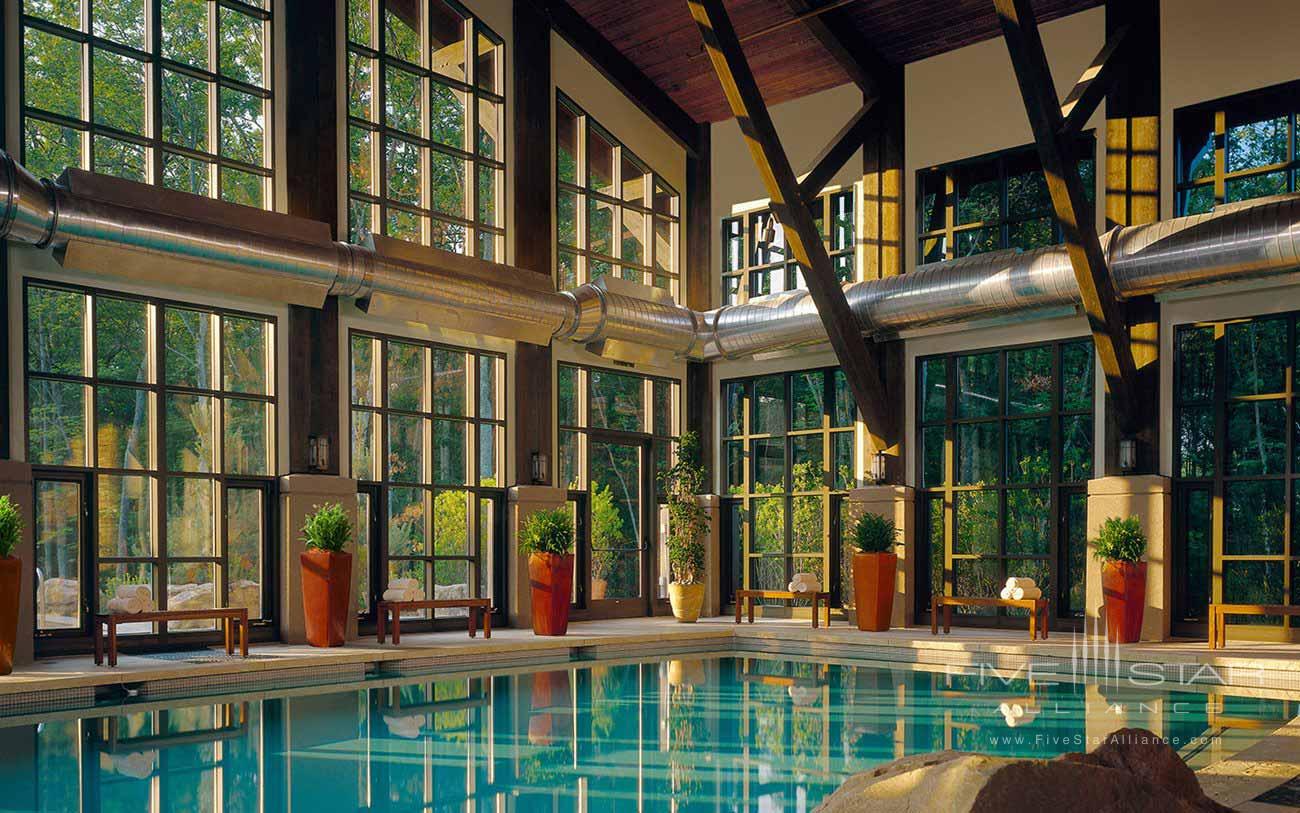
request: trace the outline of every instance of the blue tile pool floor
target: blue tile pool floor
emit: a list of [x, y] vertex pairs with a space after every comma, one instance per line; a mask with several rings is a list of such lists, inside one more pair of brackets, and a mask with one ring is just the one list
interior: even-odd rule
[[1219, 760], [1259, 740], [1300, 713], [1300, 702], [1092, 682], [1048, 684], [997, 673], [956, 674], [874, 664], [831, 664], [765, 656], [703, 657], [629, 662], [586, 661], [542, 669], [374, 680], [348, 687], [313, 687], [234, 699], [226, 696], [157, 703], [144, 702], [0, 722], [0, 810], [77, 811], [468, 811], [810, 811], [848, 775], [908, 754], [951, 748], [1000, 755], [1041, 757], [1090, 748], [1104, 733], [1129, 724], [1161, 733], [1195, 767]]

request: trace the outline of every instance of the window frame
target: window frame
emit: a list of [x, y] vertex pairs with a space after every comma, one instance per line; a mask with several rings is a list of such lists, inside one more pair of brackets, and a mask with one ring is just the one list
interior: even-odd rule
[[[853, 548], [842, 541], [847, 526], [848, 493], [858, 485], [857, 478], [861, 467], [858, 428], [861, 419], [854, 401], [849, 397], [852, 419], [846, 424], [837, 424], [836, 411], [837, 374], [844, 375], [837, 366], [782, 371], [727, 379], [720, 381], [721, 409], [719, 478], [722, 516], [727, 518], [732, 542], [738, 530], [740, 545], [731, 551], [730, 578], [723, 586], [729, 599], [737, 588], [751, 588], [751, 562], [756, 559], [783, 558], [788, 582], [799, 559], [822, 559], [824, 589], [831, 592], [834, 606], [851, 606], [852, 590], [846, 590], [842, 580], [847, 572], [842, 558]], [[793, 516], [796, 499], [819, 496], [822, 500], [823, 547], [819, 553], [794, 552]], [[783, 500], [783, 537], [781, 553], [753, 551], [757, 510], [755, 500]], [[822, 373], [822, 412], [820, 426], [794, 428], [795, 392], [796, 376]], [[783, 429], [776, 433], [754, 431], [759, 404], [754, 387], [760, 380], [782, 378]], [[794, 488], [795, 444], [803, 437], [821, 438], [822, 486], [811, 490]], [[758, 459], [754, 444], [779, 439], [782, 443], [782, 485], [769, 493], [756, 489]], [[837, 437], [850, 437], [850, 480], [839, 487], [836, 456]], [[729, 388], [740, 387], [741, 434], [729, 433], [730, 411]], [[738, 489], [729, 481], [730, 451], [739, 443], [742, 480]]]
[[[1002, 251], [1016, 251], [1010, 240], [1012, 227], [1050, 217], [1054, 246], [1063, 241], [1061, 228], [1050, 199], [1047, 206], [1027, 213], [1011, 214], [1009, 200], [1008, 179], [1026, 173], [1009, 171], [1019, 163], [1020, 167], [1033, 166], [1028, 171], [1043, 174], [1034, 145], [1026, 145], [916, 170], [916, 202], [916, 266]], [[998, 185], [999, 214], [996, 219], [959, 223], [959, 173], [991, 169]], [[1092, 130], [1079, 134], [1075, 147], [1079, 163], [1091, 161], [1094, 168], [1094, 185], [1085, 184], [1085, 195], [1095, 208], [1096, 138]], [[957, 248], [961, 236], [997, 229], [997, 247], [987, 251], [958, 255]], [[942, 225], [926, 229], [926, 214], [927, 182], [933, 179], [943, 185], [942, 195], [936, 192], [933, 213], [942, 219]], [[942, 257], [927, 261], [927, 257], [942, 246]]]
[[[97, 135], [145, 149], [144, 179], [135, 179], [173, 190], [165, 181], [165, 161], [168, 153], [207, 165], [207, 198], [227, 200], [222, 194], [223, 170], [243, 172], [261, 178], [262, 210], [275, 207], [274, 114], [274, 19], [271, 9], [240, 0], [219, 0], [207, 3], [208, 68], [200, 68], [163, 56], [162, 0], [142, 0], [147, 10], [143, 49], [115, 42], [93, 32], [91, 0], [78, 0], [79, 29], [71, 29], [57, 22], [33, 16], [20, 6], [18, 49], [19, 130], [23, 164], [32, 166], [28, 153], [27, 122], [31, 119], [78, 133], [79, 168], [94, 172]], [[26, 33], [32, 29], [77, 43], [81, 70], [80, 115], [76, 118], [34, 106], [27, 97]], [[96, 121], [94, 102], [94, 55], [98, 50], [139, 62], [146, 75], [142, 89], [145, 105], [141, 133], [134, 133]], [[203, 82], [208, 86], [207, 113], [207, 149], [197, 149], [168, 141], [163, 137], [163, 71]], [[220, 12], [224, 8], [262, 22], [262, 68], [264, 88], [221, 74]], [[222, 155], [221, 90], [238, 92], [262, 100], [262, 166]]]
[[[366, 45], [352, 40], [352, 0], [342, 3], [344, 76], [342, 95], [345, 117], [342, 147], [345, 157], [345, 226], [351, 242], [364, 242], [366, 233], [378, 233], [411, 242], [410, 238], [390, 234], [389, 222], [393, 212], [417, 218], [420, 245], [456, 252], [450, 243], [435, 241], [435, 231], [441, 226], [443, 238], [462, 228], [463, 255], [504, 262], [506, 233], [505, 174], [507, 167], [505, 41], [457, 0], [418, 0], [423, 16], [420, 35], [420, 65], [387, 52], [385, 14], [388, 0], [361, 0], [370, 8], [370, 42]], [[428, 65], [430, 11], [436, 2], [462, 18], [465, 61], [464, 79], [453, 78]], [[415, 78], [420, 87], [419, 132], [405, 131], [387, 122], [387, 75], [390, 67]], [[405, 203], [389, 195], [388, 142], [394, 139], [419, 149], [419, 204]], [[435, 88], [442, 88], [461, 96], [465, 104], [461, 116], [464, 133], [460, 148], [439, 142], [429, 130]], [[432, 202], [434, 183], [431, 158], [436, 155], [462, 163], [461, 216], [439, 210]], [[352, 64], [354, 58], [369, 62], [369, 116], [364, 118], [353, 113]], [[354, 184], [352, 142], [354, 129], [368, 133], [368, 190]], [[493, 157], [480, 150], [481, 110], [485, 104], [497, 106], [498, 130]], [[477, 43], [481, 36], [493, 44], [493, 91], [480, 86]], [[493, 224], [481, 218], [479, 178], [483, 169], [492, 172], [494, 205]], [[368, 212], [370, 227], [354, 222], [354, 209]]]
[[[556, 286], [562, 289], [591, 282], [605, 274], [628, 280], [629, 271], [638, 278], [630, 281], [668, 291], [676, 302], [683, 296], [679, 263], [681, 232], [681, 196], [667, 180], [641, 159], [567, 95], [556, 89], [556, 221], [554, 237]], [[609, 184], [617, 193], [613, 195], [595, 189], [590, 180], [592, 175], [588, 148], [593, 132], [610, 145], [613, 174]], [[563, 109], [575, 120], [575, 182], [562, 180], [559, 170], [561, 144], [557, 126]], [[590, 206], [594, 201], [611, 207], [611, 252], [602, 253], [590, 248]], [[644, 263], [624, 262], [622, 247], [623, 222], [627, 211], [643, 217]], [[644, 186], [640, 202], [624, 198], [624, 162], [629, 162], [641, 168]], [[567, 195], [575, 201], [574, 222], [575, 244], [563, 242], [560, 212], [561, 202]], [[655, 236], [657, 223], [667, 224], [671, 238], [667, 265], [662, 268], [658, 265], [660, 254]], [[668, 212], [655, 209], [655, 195], [661, 189], [669, 196]], [[565, 256], [572, 257], [572, 280], [566, 279]], [[603, 262], [609, 268], [593, 276], [592, 265]], [[661, 278], [667, 285], [655, 285]]]
[[[942, 585], [947, 596], [955, 586], [954, 560], [994, 561], [1004, 579], [1007, 562], [1044, 561], [1051, 575], [1050, 600], [1056, 622], [1068, 629], [1079, 627], [1085, 607], [1071, 607], [1069, 571], [1071, 556], [1068, 524], [1071, 499], [1086, 498], [1087, 482], [1095, 476], [1097, 465], [1096, 359], [1089, 337], [1066, 338], [1045, 341], [969, 349], [917, 356], [914, 368], [915, 478], [917, 497], [917, 584], [915, 612], [919, 618], [930, 613], [933, 582], [931, 542], [941, 536], [944, 545]], [[1034, 412], [1013, 412], [1009, 410], [1008, 354], [1050, 348], [1052, 389], [1048, 410]], [[1048, 551], [1044, 554], [1016, 553], [1008, 550], [1009, 491], [1049, 491]], [[961, 493], [996, 493], [997, 497], [997, 554], [955, 553], [957, 497]], [[1010, 435], [1006, 428], [1013, 423], [1048, 420], [1047, 448], [1050, 478], [1040, 482], [1008, 482], [1006, 469]], [[998, 408], [994, 415], [958, 416], [958, 358], [997, 354]], [[958, 448], [957, 430], [960, 426], [990, 424], [998, 426], [996, 484], [957, 484]], [[1063, 479], [1065, 421], [1081, 417], [1089, 418], [1090, 467], [1079, 481]], [[1079, 409], [1065, 409], [1065, 348], [1085, 345], [1091, 359], [1088, 407]], [[923, 369], [931, 361], [945, 362], [944, 417], [926, 420]], [[943, 429], [943, 481], [933, 485], [926, 484], [925, 429]], [[994, 615], [972, 615], [977, 626], [1023, 626], [1027, 619], [999, 609]], [[933, 529], [929, 505], [937, 501], [944, 517], [942, 529]], [[1079, 540], [1084, 558], [1084, 575], [1086, 581], [1086, 540]]]
[[[806, 287], [799, 265], [788, 252], [788, 241], [782, 238], [783, 259], [759, 261], [759, 228], [766, 229], [764, 218], [769, 219], [775, 229], [784, 229], [770, 208], [763, 207], [734, 213], [721, 220], [721, 305], [742, 304], [754, 298]], [[861, 281], [861, 264], [858, 249], [859, 217], [862, 210], [862, 197], [860, 183], [845, 187], [831, 186], [822, 191], [810, 206], [815, 221], [821, 228], [823, 244], [842, 284]], [[841, 237], [834, 227], [836, 203], [845, 200], [850, 202], [849, 225], [846, 236]], [[734, 238], [740, 241], [741, 261], [737, 266], [729, 257], [729, 245]], [[780, 275], [780, 288], [771, 284], [770, 275]], [[767, 286], [757, 283], [763, 276], [769, 276]], [[732, 229], [739, 224], [739, 235], [732, 234]]]
[[[375, 605], [387, 584], [391, 561], [423, 562], [428, 576], [440, 561], [465, 562], [475, 575], [470, 591], [476, 595], [485, 584], [495, 597], [494, 620], [504, 621], [506, 609], [505, 580], [506, 551], [505, 542], [507, 449], [507, 355], [502, 352], [477, 349], [355, 327], [347, 333], [348, 471], [358, 485], [358, 492], [369, 495], [368, 539], [369, 594], [366, 611], [356, 613], [368, 630], [376, 623]], [[424, 529], [426, 551], [432, 550], [436, 532], [434, 514], [437, 496], [446, 492], [463, 492], [469, 495], [474, 514], [467, 526], [467, 554], [462, 556], [440, 556], [436, 553], [391, 557], [388, 504], [393, 488], [422, 490], [428, 510]], [[424, 355], [422, 384], [429, 399], [419, 411], [388, 407], [388, 347], [392, 343], [421, 348]], [[392, 480], [388, 460], [388, 416], [418, 418], [425, 428], [421, 453], [427, 460], [428, 479]], [[434, 427], [438, 421], [457, 421], [468, 431], [465, 450], [466, 479], [474, 484], [444, 484], [436, 482], [430, 454], [434, 443]], [[435, 350], [462, 354], [466, 361], [466, 416], [438, 412], [434, 406], [435, 370], [432, 361]], [[359, 404], [354, 398], [352, 353], [356, 339], [369, 340], [379, 346], [372, 358], [374, 369], [375, 405]], [[372, 471], [379, 478], [362, 476], [355, 468], [353, 443], [355, 414], [371, 414]], [[478, 382], [481, 359], [493, 359], [497, 375], [494, 410], [500, 417], [484, 418], [479, 415]], [[490, 427], [497, 435], [497, 486], [480, 483], [479, 460], [483, 427]], [[449, 629], [462, 627], [462, 618], [428, 613], [428, 617], [402, 619], [414, 629]], [[493, 526], [486, 530], [481, 512], [483, 499], [494, 501]], [[484, 533], [491, 530], [490, 548], [484, 548]], [[482, 572], [486, 568], [491, 580]]]
[[[155, 602], [162, 608], [170, 580], [166, 570], [173, 564], [211, 565], [225, 595], [214, 594], [214, 605], [228, 605], [230, 585], [228, 491], [241, 488], [261, 490], [263, 497], [260, 600], [262, 616], [249, 619], [254, 641], [274, 640], [280, 615], [278, 529], [279, 448], [282, 382], [277, 341], [279, 321], [274, 315], [29, 276], [22, 279], [23, 449], [31, 461], [31, 382], [43, 380], [76, 384], [85, 388], [83, 425], [87, 447], [80, 465], [33, 463], [33, 480], [81, 483], [81, 561], [82, 586], [79, 627], [35, 629], [37, 653], [52, 655], [86, 651], [92, 641], [94, 617], [98, 607], [100, 565], [140, 565], [150, 569]], [[29, 366], [31, 326], [27, 295], [34, 288], [71, 293], [87, 298], [83, 313], [83, 375], [33, 371]], [[149, 483], [152, 555], [135, 557], [101, 556], [98, 548], [100, 475], [141, 478]], [[148, 393], [150, 405], [149, 465], [143, 468], [99, 466], [97, 393], [101, 387], [127, 388]], [[99, 375], [96, 365], [95, 297], [145, 304], [147, 361], [151, 369], [145, 381], [127, 381]], [[212, 372], [214, 388], [166, 384], [166, 313], [170, 309], [201, 313], [217, 321], [212, 350], [220, 365]], [[167, 462], [167, 395], [195, 395], [211, 399], [214, 442], [211, 472], [173, 471]], [[203, 480], [212, 484], [212, 556], [169, 556], [167, 533], [167, 485], [170, 480]], [[225, 360], [220, 329], [222, 317], [260, 321], [266, 325], [267, 395], [225, 389]], [[224, 404], [233, 399], [268, 404], [267, 426], [265, 475], [227, 472]], [[156, 624], [150, 633], [130, 634], [130, 639], [143, 646], [166, 645], [175, 639], [200, 641], [217, 640], [218, 630], [168, 630], [168, 624]], [[30, 598], [35, 609], [38, 596]]]
[[[1222, 205], [1260, 199], [1260, 195], [1228, 201], [1228, 184], [1282, 172], [1284, 189], [1274, 194], [1290, 194], [1300, 189], [1300, 81], [1293, 81], [1180, 108], [1174, 111], [1175, 216], [1206, 213]], [[1229, 154], [1229, 131], [1235, 125], [1253, 124], [1284, 117], [1287, 121], [1287, 156], [1285, 160], [1231, 171], [1227, 169]], [[1201, 155], [1206, 147], [1212, 147], [1214, 162], [1212, 174], [1207, 177], [1194, 179], [1188, 177], [1188, 171], [1196, 156]], [[1210, 190], [1210, 210], [1191, 211], [1193, 195]]]

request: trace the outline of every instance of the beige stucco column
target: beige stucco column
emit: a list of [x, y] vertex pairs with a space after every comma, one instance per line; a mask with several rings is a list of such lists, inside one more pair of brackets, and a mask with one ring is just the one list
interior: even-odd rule
[[[351, 517], [355, 528], [357, 507], [357, 487], [354, 479], [325, 475], [293, 474], [280, 478], [282, 552], [279, 581], [281, 593], [280, 638], [285, 643], [305, 643], [305, 624], [302, 597], [300, 555], [305, 549], [301, 531], [306, 518], [320, 506], [330, 503], [340, 503]], [[359, 541], [354, 538], [352, 588], [349, 606], [354, 606], [361, 575], [354, 545]], [[357, 639], [356, 613], [349, 613], [347, 640]]]
[[527, 560], [519, 551], [519, 532], [523, 522], [530, 515], [539, 510], [553, 509], [564, 506], [567, 500], [567, 489], [542, 485], [522, 485], [511, 487], [508, 492], [509, 508], [508, 520], [509, 524], [507, 561], [509, 566], [506, 576], [507, 614], [510, 626], [521, 628], [531, 628], [531, 604]]
[[[865, 512], [875, 513], [893, 520], [900, 533], [901, 544], [897, 549], [899, 559], [896, 578], [897, 592], [894, 603], [891, 624], [896, 627], [911, 626], [914, 622], [916, 551], [915, 493], [912, 487], [893, 485], [878, 485], [854, 489], [849, 492], [849, 523], [853, 522]], [[851, 525], [842, 529], [844, 545], [851, 545]], [[846, 614], [855, 620], [854, 612], [846, 607]], [[851, 575], [846, 573], [844, 581], [851, 582]], [[846, 606], [852, 599], [846, 595], [844, 599]], [[845, 555], [844, 560], [851, 563], [851, 556]]]
[[19, 543], [12, 555], [22, 560], [21, 596], [14, 656], [15, 668], [32, 663], [35, 631], [34, 608], [35, 604], [34, 591], [36, 587], [35, 571], [34, 518], [34, 490], [30, 464], [22, 461], [0, 460], [0, 495], [8, 495], [17, 506], [22, 516], [23, 528]]
[[722, 593], [720, 581], [723, 552], [720, 533], [721, 509], [720, 498], [717, 494], [697, 495], [697, 503], [704, 508], [708, 515], [707, 525], [708, 529], [705, 541], [705, 598], [701, 615], [707, 617], [722, 615]]
[[1086, 623], [1089, 634], [1105, 635], [1100, 562], [1094, 557], [1092, 544], [1105, 520], [1112, 517], [1137, 517], [1148, 539], [1147, 557], [1147, 588], [1142, 635], [1143, 641], [1162, 641], [1170, 637], [1173, 574], [1171, 566], [1172, 541], [1171, 486], [1169, 478], [1157, 475], [1136, 475], [1099, 478], [1088, 482], [1087, 511], [1087, 535], [1089, 540], [1086, 567]]

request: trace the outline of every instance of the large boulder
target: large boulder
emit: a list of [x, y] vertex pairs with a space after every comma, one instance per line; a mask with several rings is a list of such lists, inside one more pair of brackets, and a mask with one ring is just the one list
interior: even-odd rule
[[1230, 810], [1204, 796], [1193, 773], [1170, 746], [1151, 732], [1140, 729], [1124, 729], [1113, 733], [1091, 754], [1068, 754], [1054, 760], [1011, 759], [950, 751], [907, 757], [851, 777], [816, 809], [820, 813], [894, 813], [950, 812], [955, 813], [999, 813], [1010, 810], [1050, 810], [1054, 813], [1217, 813]]

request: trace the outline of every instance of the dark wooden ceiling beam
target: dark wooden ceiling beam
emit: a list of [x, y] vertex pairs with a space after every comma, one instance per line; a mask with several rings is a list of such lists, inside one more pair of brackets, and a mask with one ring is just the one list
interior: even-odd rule
[[1029, 0], [993, 0], [1033, 133], [1053, 206], [1061, 228], [1101, 366], [1120, 421], [1122, 432], [1130, 432], [1129, 419], [1134, 413], [1136, 373], [1123, 306], [1116, 291], [1103, 254], [1091, 210], [1084, 193], [1071, 138], [1063, 133], [1064, 119], [1037, 24]]
[[811, 201], [845, 164], [851, 156], [859, 150], [872, 130], [871, 112], [877, 99], [868, 97], [857, 113], [851, 118], [822, 150], [814, 160], [810, 169], [800, 184], [800, 198], [806, 201]]
[[[861, 36], [853, 23], [839, 10], [805, 18], [804, 25], [828, 52], [867, 97], [880, 98], [887, 84], [884, 80], [889, 73], [899, 69], [883, 59], [873, 47]], [[809, 0], [786, 0], [787, 5], [795, 15], [804, 15], [817, 10], [818, 6]]]
[[1117, 65], [1122, 61], [1115, 56], [1130, 29], [1123, 27], [1113, 33], [1081, 76], [1061, 105], [1061, 113], [1064, 119], [1061, 132], [1067, 138], [1082, 131], [1088, 120], [1097, 109], [1118, 77]]
[[821, 238], [821, 234], [800, 192], [800, 187], [721, 0], [687, 0], [729, 104], [741, 128], [767, 192], [772, 210], [785, 228], [786, 239], [795, 259], [802, 265], [807, 286], [876, 449], [884, 449], [885, 438], [891, 437], [894, 417], [888, 409], [881, 372], [862, 335], [862, 327], [851, 310]]
[[663, 90], [651, 80], [626, 56], [614, 46], [564, 0], [531, 0], [548, 14], [553, 29], [591, 62], [613, 84], [689, 153], [695, 155], [696, 121], [688, 114]]

